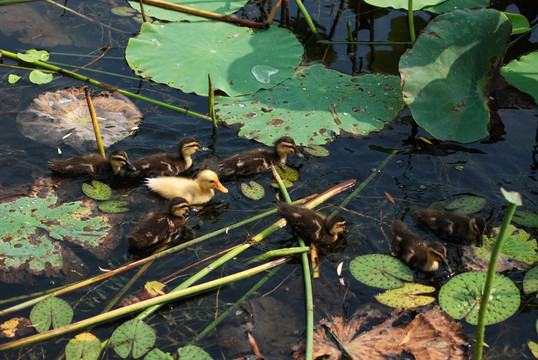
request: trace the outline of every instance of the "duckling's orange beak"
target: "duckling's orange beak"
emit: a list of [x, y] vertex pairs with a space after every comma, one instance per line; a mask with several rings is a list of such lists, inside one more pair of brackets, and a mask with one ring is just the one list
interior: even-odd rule
[[228, 193], [228, 189], [221, 184], [220, 181], [217, 180], [216, 185], [216, 189], [224, 193]]

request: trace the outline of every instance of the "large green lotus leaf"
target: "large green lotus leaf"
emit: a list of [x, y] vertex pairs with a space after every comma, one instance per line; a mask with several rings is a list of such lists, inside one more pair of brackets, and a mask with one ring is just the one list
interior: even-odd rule
[[376, 299], [383, 304], [395, 308], [413, 308], [427, 305], [435, 301], [435, 297], [429, 296], [423, 296], [418, 294], [435, 292], [435, 288], [433, 287], [415, 283], [405, 283], [402, 287], [390, 290], [375, 296]]
[[442, 2], [437, 5], [428, 6], [423, 9], [427, 11], [439, 14], [455, 10], [456, 9], [470, 8], [471, 9], [480, 8], [484, 8], [489, 7], [490, 0], [447, 0], [449, 1]]
[[413, 273], [408, 266], [404, 264], [396, 258], [387, 255], [379, 254], [370, 254], [357, 257], [350, 262], [350, 272], [357, 280], [369, 286], [385, 289], [392, 289], [401, 287], [405, 284], [400, 280], [409, 281], [413, 281]]
[[[467, 322], [476, 326], [478, 319], [478, 314], [480, 306], [480, 302], [486, 279], [486, 272], [480, 271], [478, 272], [469, 272], [457, 275], [448, 281], [441, 289], [439, 295], [439, 302], [441, 307], [451, 316], [456, 319], [461, 319], [465, 317]], [[492, 291], [486, 314], [486, 325], [494, 324], [502, 321], [513, 315], [519, 306], [520, 302], [520, 294], [518, 289], [514, 283], [509, 279], [499, 274], [496, 274], [493, 282]]]
[[531, 268], [525, 275], [523, 281], [523, 289], [525, 294], [529, 294], [534, 292], [538, 292], [538, 266]]
[[85, 332], [77, 335], [68, 342], [65, 349], [65, 356], [66, 360], [97, 360], [101, 351], [101, 344], [98, 338], [89, 332]]
[[[384, 8], [390, 7], [396, 9], [403, 9], [408, 10], [408, 0], [365, 0], [365, 2], [371, 5]], [[425, 7], [430, 6], [436, 5], [447, 0], [413, 0], [413, 10], [419, 10]]]
[[453, 140], [466, 143], [476, 141], [488, 136], [487, 128], [489, 121], [488, 97], [486, 91], [488, 84], [504, 56], [510, 34], [511, 24], [505, 15], [495, 10], [487, 9], [472, 10], [464, 9], [440, 15], [426, 27], [412, 49], [401, 57], [399, 65], [402, 81], [402, 91], [404, 99], [412, 113], [414, 120], [434, 137], [443, 140]]
[[36, 304], [32, 309], [30, 315], [30, 319], [37, 331], [41, 333], [47, 331], [51, 328], [58, 328], [70, 324], [73, 317], [73, 310], [67, 302], [59, 298], [53, 297], [47, 297]]
[[[194, 8], [200, 10], [212, 12], [224, 15], [229, 15], [234, 13], [243, 7], [244, 7], [247, 2], [246, 0], [228, 0], [222, 1], [214, 0], [210, 1], [190, 0], [167, 0], [167, 2], [180, 5]], [[145, 14], [161, 20], [174, 21], [203, 21], [205, 18], [159, 7], [146, 4], [144, 4], [144, 8]], [[138, 1], [130, 1], [127, 3], [140, 12], [140, 6]]]
[[133, 358], [137, 359], [149, 351], [156, 341], [156, 333], [151, 327], [140, 320], [136, 319], [127, 321], [118, 327], [113, 333], [110, 339], [110, 345], [120, 357], [125, 359], [132, 353]]
[[293, 77], [271, 89], [250, 95], [233, 98], [220, 97], [215, 99], [215, 106], [219, 119], [229, 124], [243, 124], [238, 135], [270, 145], [281, 136], [291, 134], [296, 142], [303, 145], [321, 145], [331, 141], [343, 131], [355, 135], [366, 135], [373, 131], [379, 131], [396, 116], [404, 106], [400, 90], [400, 80], [397, 76], [372, 74], [352, 76], [328, 69], [319, 64], [297, 70]]
[[536, 103], [538, 103], [538, 71], [537, 67], [538, 61], [538, 51], [535, 51], [527, 55], [520, 57], [520, 59], [513, 60], [505, 66], [501, 68], [500, 73], [505, 77], [508, 82], [520, 90], [529, 94], [533, 97]]
[[139, 35], [135, 38], [131, 38], [126, 49], [126, 60], [139, 76], [150, 78], [157, 83], [163, 83], [188, 93], [193, 92], [200, 95], [208, 95], [208, 74], [211, 75], [214, 90], [220, 90], [231, 96], [253, 93], [262, 88], [270, 88], [290, 77], [300, 62], [304, 49], [294, 35], [286, 29], [273, 27], [267, 30], [258, 31], [225, 23], [200, 22], [196, 23], [143, 24]]

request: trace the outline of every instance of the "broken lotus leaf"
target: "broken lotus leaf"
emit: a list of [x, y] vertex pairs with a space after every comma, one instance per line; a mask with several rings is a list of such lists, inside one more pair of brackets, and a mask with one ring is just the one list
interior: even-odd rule
[[87, 183], [82, 183], [82, 190], [85, 195], [95, 200], [109, 200], [112, 194], [112, 189], [106, 184], [100, 181], [96, 180], [92, 180], [91, 185]]
[[263, 198], [265, 194], [265, 192], [263, 186], [255, 181], [249, 181], [249, 183], [241, 183], [241, 192], [242, 192], [244, 196], [253, 200], [259, 200]]
[[537, 228], [538, 226], [538, 214], [530, 211], [524, 210], [516, 210], [512, 219], [513, 222], [526, 227], [532, 227]]
[[[22, 134], [33, 140], [56, 148], [62, 144], [69, 145], [82, 152], [92, 151], [97, 149], [94, 132], [83, 88], [69, 88], [53, 92], [48, 92], [40, 95], [24, 110], [17, 115], [17, 124]], [[111, 93], [105, 91], [93, 97], [93, 103], [99, 123], [103, 144], [105, 148], [126, 137], [136, 128], [144, 116], [131, 101], [117, 92]]]
[[188, 345], [177, 349], [178, 353], [180, 359], [187, 359], [208, 360], [212, 360], [212, 357], [206, 352], [201, 348], [193, 345]]
[[[448, 281], [441, 289], [439, 293], [439, 302], [441, 307], [451, 316], [456, 319], [460, 319], [465, 318], [468, 323], [473, 325], [477, 324], [481, 298], [485, 284], [486, 278], [486, 271], [478, 271], [459, 274]], [[491, 295], [486, 314], [485, 323], [487, 325], [498, 323], [508, 318], [516, 312], [520, 303], [520, 294], [518, 288], [511, 280], [504, 276], [499, 274], [495, 274]]]
[[98, 359], [101, 351], [101, 344], [98, 338], [94, 335], [88, 332], [84, 332], [77, 335], [72, 339], [68, 343], [65, 348], [65, 356], [67, 360], [73, 359], [77, 359], [89, 360]]
[[465, 196], [461, 196], [452, 201], [446, 205], [444, 209], [453, 210], [459, 213], [466, 214], [471, 214], [476, 213], [483, 209], [486, 203], [486, 199], [478, 196], [472, 196], [469, 195]]
[[401, 287], [404, 283], [400, 280], [409, 281], [413, 281], [413, 273], [410, 268], [399, 260], [391, 256], [380, 254], [370, 254], [357, 257], [351, 261], [349, 268], [352, 275], [359, 281], [370, 286], [385, 289], [393, 289]]
[[381, 294], [374, 296], [378, 301], [385, 305], [396, 308], [412, 308], [427, 305], [435, 301], [435, 297], [417, 295], [424, 293], [430, 293], [435, 291], [434, 287], [424, 285], [415, 283], [404, 283], [403, 287], [389, 290]]
[[[500, 250], [500, 255], [531, 265], [538, 261], [538, 253], [535, 251], [538, 250], [536, 239], [530, 239], [530, 234], [525, 231], [509, 224], [507, 235]], [[489, 259], [490, 254], [499, 233], [500, 227], [496, 227], [492, 229], [491, 237], [483, 237], [483, 247], [476, 249], [478, 256]]]
[[534, 267], [527, 271], [526, 273], [523, 280], [523, 289], [525, 294], [529, 294], [538, 291], [538, 267]]
[[55, 329], [67, 325], [71, 323], [73, 316], [73, 310], [69, 304], [64, 300], [51, 296], [50, 296], [37, 303], [32, 309], [30, 313], [30, 320], [40, 334], [41, 333], [48, 331], [51, 327]]
[[[492, 248], [469, 246], [463, 246], [462, 263], [467, 270], [472, 271], [487, 271], [488, 269], [491, 256], [491, 252]], [[529, 268], [529, 265], [523, 262], [514, 259], [504, 254], [499, 254], [496, 265], [496, 271], [500, 273], [517, 269], [524, 270]]]
[[296, 143], [302, 145], [322, 145], [333, 140], [338, 135], [344, 132], [363, 137], [371, 132], [383, 129], [404, 107], [400, 89], [400, 78], [396, 76], [372, 74], [353, 76], [327, 69], [321, 63], [307, 67], [299, 68], [293, 76], [269, 90], [259, 91], [257, 93], [233, 98], [215, 97], [215, 108], [219, 119], [230, 125], [241, 124], [239, 135], [271, 146], [275, 140], [285, 135], [292, 134]]
[[33, 332], [34, 328], [31, 322], [28, 318], [20, 317], [15, 317], [17, 318], [12, 318], [0, 324], [0, 338], [8, 338], [21, 337], [29, 334]]
[[131, 319], [120, 325], [113, 333], [110, 338], [110, 345], [119, 356], [125, 359], [132, 353], [132, 357], [136, 359], [148, 352], [155, 343], [156, 339], [156, 333], [151, 327], [140, 320], [136, 319]]

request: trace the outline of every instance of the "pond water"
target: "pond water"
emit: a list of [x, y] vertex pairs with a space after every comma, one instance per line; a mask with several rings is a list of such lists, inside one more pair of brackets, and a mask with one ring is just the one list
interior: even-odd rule
[[[488, 202], [480, 213], [486, 220], [488, 229], [500, 225], [507, 204], [500, 192], [501, 187], [521, 193], [525, 210], [537, 211], [538, 130], [536, 109], [501, 108], [497, 112], [503, 128], [500, 135], [469, 144], [421, 140], [431, 136], [415, 125], [407, 109], [382, 132], [361, 138], [342, 136], [326, 146], [329, 157], [291, 157], [290, 164], [300, 167], [300, 180], [289, 191], [293, 199], [321, 192], [346, 179], [356, 179], [359, 184], [376, 171], [376, 177], [340, 212], [347, 219], [348, 231], [344, 244], [321, 255], [322, 280], [315, 280], [316, 302], [316, 321], [327, 316], [352, 316], [355, 311], [369, 306], [382, 308], [373, 297], [379, 290], [362, 285], [349, 273], [349, 263], [355, 256], [373, 253], [390, 254], [390, 221], [397, 217], [413, 227], [415, 210], [460, 195], [483, 196]], [[139, 30], [139, 24], [130, 18], [112, 16], [109, 8], [126, 5], [119, 1], [70, 1], [67, 6], [124, 32], [113, 31], [45, 2], [0, 6], [2, 19], [9, 15], [13, 22], [0, 26], [3, 33], [0, 48], [14, 52], [34, 48], [50, 50], [54, 63], [81, 65], [89, 62], [108, 44], [112, 47], [104, 57], [80, 73], [115, 86], [203, 114], [207, 112], [207, 98], [184, 93], [136, 77], [124, 60], [124, 50], [130, 36]], [[59, 157], [57, 149], [42, 145], [21, 135], [16, 125], [16, 116], [40, 93], [84, 84], [66, 77], [56, 76], [53, 82], [38, 86], [23, 80], [14, 85], [8, 84], [7, 77], [15, 69], [0, 67], [0, 111], [2, 122], [0, 137], [0, 184], [3, 195], [24, 192], [37, 178], [50, 175], [46, 162]], [[125, 150], [132, 159], [155, 152], [173, 150], [178, 140], [191, 135], [211, 150], [195, 154], [194, 167], [215, 157], [223, 158], [239, 151], [256, 147], [257, 143], [238, 137], [235, 129], [221, 127], [214, 133], [210, 122], [139, 101], [134, 101], [145, 117], [137, 132], [114, 146]], [[254, 302], [244, 304], [245, 313], [257, 311], [253, 319], [259, 335], [278, 332], [278, 336], [258, 339], [262, 352], [273, 355], [298, 343], [304, 333], [304, 309], [298, 300], [303, 298], [301, 263], [296, 259], [285, 264], [249, 298]], [[215, 318], [225, 311], [264, 276], [257, 276], [165, 306], [147, 322], [158, 332], [157, 347], [173, 354], [176, 348], [188, 344]], [[291, 5], [291, 27], [306, 45], [306, 62], [322, 61], [333, 69], [352, 74], [375, 72], [397, 73], [398, 58], [406, 48], [402, 46], [358, 47], [349, 55], [347, 45], [323, 46], [315, 43], [295, 7]], [[404, 12], [373, 9], [360, 2], [360, 16], [345, 2], [317, 1], [306, 4], [321, 31], [335, 40], [346, 39], [345, 23], [360, 21], [361, 25], [356, 33], [359, 40], [387, 40], [389, 32], [406, 32]], [[279, 203], [268, 176], [255, 178], [266, 187], [266, 196], [260, 201], [249, 200], [240, 193], [239, 182], [227, 182], [228, 194], [218, 193], [211, 204], [189, 219], [190, 236], [201, 236], [273, 208]], [[536, 301], [533, 296], [523, 296], [520, 310], [506, 321], [486, 328], [487, 357], [503, 359], [532, 358], [526, 341], [538, 341]], [[148, 281], [161, 279], [201, 259], [242, 243], [278, 219], [274, 215], [218, 236], [155, 262], [135, 283], [130, 292], [140, 288]], [[98, 259], [79, 248], [72, 249], [86, 264], [92, 277], [101, 270], [117, 268], [137, 259], [128, 250], [125, 236], [146, 212], [163, 208], [164, 202], [142, 186], [128, 192], [129, 211], [121, 223], [113, 229], [123, 241], [107, 259]], [[112, 279], [62, 296], [75, 310], [76, 321], [98, 313], [135, 273], [130, 271]], [[285, 227], [210, 274], [207, 281], [246, 269], [248, 260], [269, 250], [297, 244]], [[29, 358], [43, 351], [46, 358], [54, 358], [63, 352], [69, 334], [59, 342], [51, 341], [35, 347], [29, 346], [1, 354], [2, 358]], [[1, 299], [49, 289], [63, 284], [65, 280], [38, 277], [33, 285], [0, 284]], [[226, 333], [239, 329], [233, 323], [220, 332], [212, 331], [197, 343], [215, 358], [228, 358], [237, 355], [221, 345]], [[533, 25], [537, 21], [536, 10], [516, 2], [495, 2], [496, 9], [525, 13]], [[267, 4], [251, 2], [241, 13], [251, 19], [258, 19], [261, 12], [268, 13]], [[508, 57], [523, 53], [521, 48], [536, 49], [537, 37], [534, 33], [508, 52]], [[353, 191], [348, 190], [318, 208], [327, 215]], [[120, 322], [97, 326], [92, 332], [103, 341]], [[71, 190], [62, 202], [83, 199], [79, 181], [67, 187]], [[170, 290], [204, 265], [183, 272], [168, 285]], [[457, 249], [449, 247], [449, 260], [453, 268], [461, 268]], [[377, 168], [393, 149], [403, 149], [378, 173]], [[419, 12], [416, 27], [424, 27], [430, 16]], [[475, 327], [462, 321], [465, 333], [473, 340]], [[437, 288], [448, 279], [439, 273], [433, 282]], [[344, 285], [340, 283], [336, 268], [342, 261]], [[74, 148], [62, 147], [63, 156], [76, 155]], [[510, 276], [521, 285], [522, 274], [514, 271]], [[112, 351], [107, 351], [105, 358], [120, 358]], [[527, 229], [533, 238], [538, 235], [536, 229]], [[17, 315], [29, 317], [28, 308]]]

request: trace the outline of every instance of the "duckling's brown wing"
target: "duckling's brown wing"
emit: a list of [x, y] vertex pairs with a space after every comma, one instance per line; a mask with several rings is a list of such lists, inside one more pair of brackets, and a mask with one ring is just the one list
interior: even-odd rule
[[178, 233], [185, 224], [186, 220], [182, 217], [176, 217], [171, 215], [167, 212], [155, 212], [147, 215], [131, 233], [127, 237], [131, 247], [138, 249], [142, 249], [150, 247], [165, 241], [169, 237]]
[[67, 177], [73, 177], [94, 176], [111, 174], [111, 169], [108, 160], [104, 158], [99, 154], [90, 154], [88, 155], [80, 155], [63, 159], [53, 160], [49, 162], [49, 169], [56, 175]]
[[137, 159], [132, 162], [132, 165], [137, 169], [132, 175], [140, 178], [161, 176], [174, 176], [186, 170], [187, 170], [187, 164], [185, 160], [166, 153], [162, 153], [145, 156]]
[[299, 236], [303, 237], [305, 241], [316, 243], [323, 243], [332, 242], [327, 238], [332, 236], [327, 231], [325, 227], [325, 223], [327, 219], [324, 215], [320, 214], [313, 210], [297, 206], [282, 203], [279, 207], [279, 212], [287, 221], [290, 226]]
[[275, 154], [273, 149], [256, 149], [235, 154], [225, 159], [218, 164], [219, 173], [226, 176], [236, 175], [237, 176], [244, 176], [258, 173], [268, 169], [273, 165], [279, 165], [279, 157]]

